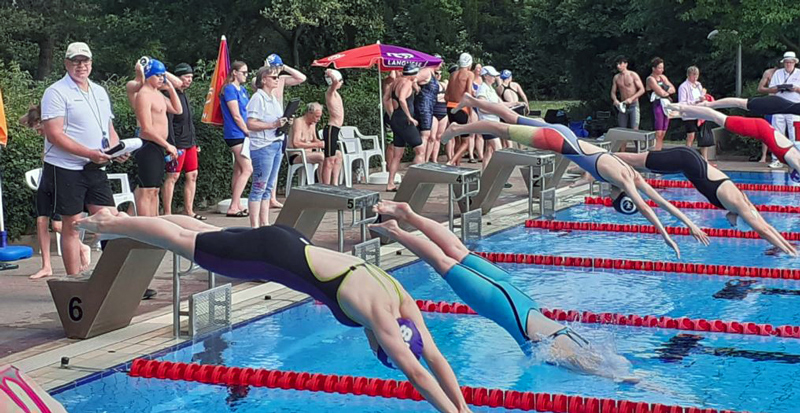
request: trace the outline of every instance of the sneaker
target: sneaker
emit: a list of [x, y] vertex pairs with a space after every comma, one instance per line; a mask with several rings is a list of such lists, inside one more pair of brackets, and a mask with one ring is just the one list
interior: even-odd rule
[[769, 164], [769, 166], [770, 168], [775, 169], [782, 168], [783, 166], [783, 165], [780, 161], [776, 160]]
[[623, 102], [618, 102], [617, 107], [619, 111], [621, 114], [625, 114], [627, 109], [627, 105]]

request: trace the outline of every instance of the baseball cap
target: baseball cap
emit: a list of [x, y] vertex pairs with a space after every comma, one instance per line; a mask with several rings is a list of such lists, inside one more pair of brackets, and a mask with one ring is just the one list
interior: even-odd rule
[[498, 76], [501, 74], [492, 66], [484, 66], [481, 71], [481, 76], [487, 75], [494, 76]]
[[84, 56], [90, 59], [92, 58], [92, 53], [89, 47], [86, 43], [82, 42], [72, 42], [67, 48], [65, 56], [66, 59], [72, 59], [78, 56]]

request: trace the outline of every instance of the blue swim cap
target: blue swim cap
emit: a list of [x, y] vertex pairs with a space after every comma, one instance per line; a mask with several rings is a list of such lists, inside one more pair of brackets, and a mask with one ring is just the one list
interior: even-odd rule
[[146, 79], [156, 75], [160, 75], [166, 73], [166, 68], [163, 63], [156, 59], [151, 59], [147, 64], [144, 69], [144, 74]]
[[800, 171], [796, 170], [792, 170], [790, 174], [790, 178], [793, 182], [798, 183], [800, 183]]
[[505, 80], [512, 77], [512, 73], [510, 70], [506, 69], [501, 72], [500, 77], [503, 80]]
[[283, 66], [284, 64], [280, 56], [276, 54], [273, 53], [268, 56], [265, 61], [265, 66], [270, 67], [272, 67]]
[[[409, 319], [403, 318], [398, 318], [397, 320], [403, 340], [417, 359], [421, 357], [423, 349], [423, 341], [420, 333], [414, 322]], [[378, 347], [376, 354], [381, 363], [390, 368], [395, 369], [397, 368], [382, 348]]]
[[616, 211], [623, 214], [628, 215], [632, 215], [637, 213], [638, 209], [636, 205], [628, 195], [622, 190], [619, 195], [613, 200], [613, 206]]

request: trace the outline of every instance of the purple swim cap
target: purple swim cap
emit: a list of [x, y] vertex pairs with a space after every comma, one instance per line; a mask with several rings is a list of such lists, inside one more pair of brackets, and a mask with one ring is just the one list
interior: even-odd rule
[[793, 182], [800, 183], [800, 171], [796, 170], [792, 170], [789, 176], [790, 176], [790, 178]]
[[[405, 318], [398, 318], [397, 320], [400, 330], [401, 335], [403, 340], [417, 359], [421, 357], [423, 349], [423, 341], [420, 333], [414, 322]], [[378, 346], [377, 355], [378, 359], [386, 366], [393, 369], [397, 368], [382, 348]]]

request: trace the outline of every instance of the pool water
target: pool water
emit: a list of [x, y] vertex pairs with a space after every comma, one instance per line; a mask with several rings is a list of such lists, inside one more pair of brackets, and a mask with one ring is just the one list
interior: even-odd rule
[[[800, 399], [794, 383], [800, 364], [800, 340], [699, 332], [698, 344], [682, 358], [667, 350], [677, 334], [686, 332], [676, 330], [572, 323], [573, 327], [583, 336], [627, 357], [643, 381], [635, 385], [579, 374], [538, 361], [524, 354], [504, 330], [480, 316], [424, 313], [431, 334], [454, 369], [461, 385], [554, 393], [721, 409], [778, 412], [796, 412]], [[758, 322], [776, 324], [800, 324], [800, 295], [749, 292], [739, 299], [714, 298], [731, 277], [554, 267], [500, 264], [513, 275], [514, 283], [545, 307], [582, 310]], [[163, 360], [398, 379], [405, 379], [399, 371], [384, 368], [368, 349], [363, 331], [338, 325], [327, 308], [309, 302], [155, 355]], [[433, 411], [428, 403], [368, 397], [257, 388], [239, 388], [128, 377], [123, 371], [110, 371], [63, 387], [52, 393], [71, 412], [342, 412]], [[676, 261], [675, 255], [654, 235], [578, 231], [560, 232], [516, 227], [485, 238], [470, 247], [479, 251], [505, 252]], [[786, 268], [800, 268], [799, 262], [784, 255], [764, 255], [770, 245], [760, 240], [712, 238], [712, 244], [706, 248], [689, 237], [674, 237], [681, 248], [683, 262]], [[428, 265], [418, 262], [392, 271], [395, 276], [416, 299], [461, 301]], [[558, 220], [645, 223], [642, 217], [621, 217], [609, 208], [581, 205], [557, 213]], [[721, 212], [686, 210], [702, 226], [725, 228], [728, 224]], [[758, 279], [756, 286], [775, 291], [800, 290], [799, 281]], [[765, 214], [782, 231], [799, 226], [792, 214]], [[665, 190], [667, 199], [703, 200], [699, 195], [687, 190]], [[786, 194], [759, 193], [765, 197], [763, 203], [789, 204]], [[746, 175], [751, 182], [770, 183], [775, 176]], [[476, 408], [472, 411], [501, 412], [505, 409]], [[666, 225], [679, 225], [660, 214]]]

